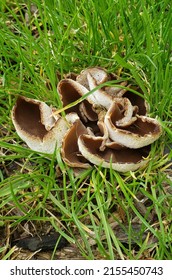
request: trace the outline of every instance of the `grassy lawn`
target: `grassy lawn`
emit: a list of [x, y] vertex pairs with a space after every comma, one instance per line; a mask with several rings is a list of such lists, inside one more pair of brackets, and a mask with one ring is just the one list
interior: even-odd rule
[[[170, 163], [172, 155], [172, 39], [172, 9], [171, 0], [154, 0], [150, 1], [142, 0], [87, 0], [36, 0], [30, 1], [14, 0], [1, 0], [0, 7], [0, 166], [0, 259], [42, 259], [72, 258], [93, 259], [172, 259], [172, 175]], [[104, 67], [109, 72], [116, 73], [121, 79], [133, 81], [141, 88], [150, 106], [149, 116], [159, 120], [163, 128], [163, 134], [157, 141], [152, 144], [148, 165], [138, 171], [121, 174], [114, 170], [95, 166], [85, 170], [77, 176], [75, 171], [64, 163], [58, 150], [51, 156], [34, 152], [20, 139], [15, 130], [11, 118], [11, 110], [19, 95], [41, 100], [57, 108], [61, 108], [61, 103], [57, 93], [57, 84], [64, 74], [71, 72], [77, 73], [90, 66], [97, 66]], [[15, 241], [27, 237], [46, 235], [52, 232], [57, 232], [59, 237], [53, 250], [46, 252], [32, 252], [15, 246]], [[58, 249], [63, 238], [68, 241], [67, 248]]]

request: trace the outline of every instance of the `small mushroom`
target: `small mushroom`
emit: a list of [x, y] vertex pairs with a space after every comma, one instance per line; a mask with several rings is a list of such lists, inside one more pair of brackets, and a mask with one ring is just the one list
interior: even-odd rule
[[[122, 82], [119, 85], [126, 87], [125, 89], [121, 89], [120, 87], [111, 86], [105, 87], [105, 91], [114, 98], [128, 98], [133, 106], [137, 106], [138, 108], [138, 114], [141, 115], [146, 115], [149, 109], [149, 105], [148, 104], [145, 100], [143, 94], [143, 93], [139, 87], [133, 86], [130, 83], [128, 86], [126, 81]], [[135, 94], [130, 90], [134, 90], [138, 92], [140, 94]]]
[[[71, 79], [64, 79], [60, 81], [57, 88], [59, 93], [64, 107], [70, 104], [71, 103], [76, 101], [80, 98], [85, 94], [88, 93], [88, 90], [83, 86], [77, 82]], [[87, 100], [84, 100], [84, 101], [66, 110], [67, 114], [69, 112], [76, 112], [82, 120], [86, 121], [87, 119], [93, 121], [97, 120], [97, 115], [92, 106]]]
[[82, 71], [81, 70], [80, 76], [79, 74], [76, 78], [76, 81], [82, 85], [89, 90], [91, 90], [89, 85], [87, 77], [88, 73], [94, 78], [97, 84], [98, 85], [103, 83], [109, 80], [109, 76], [105, 70], [103, 68], [99, 67], [91, 67], [86, 69]]
[[145, 99], [144, 100], [144, 96], [142, 90], [138, 87], [134, 86], [130, 86], [130, 89], [132, 89], [138, 92], [139, 94], [140, 95], [133, 93], [133, 92], [129, 90], [124, 92], [122, 96], [124, 98], [128, 98], [133, 106], [137, 106], [138, 108], [138, 114], [141, 115], [146, 115], [149, 110], [149, 105]]
[[[132, 121], [128, 120], [128, 124], [127, 121], [128, 115], [132, 115], [127, 113], [127, 116], [125, 116], [126, 111], [128, 110], [129, 102], [127, 102], [125, 107], [124, 104], [123, 99], [114, 99], [113, 103], [107, 112], [105, 116], [105, 120], [104, 121], [109, 133], [110, 138], [114, 141], [127, 147], [134, 149], [149, 145], [159, 138], [162, 132], [161, 126], [157, 120], [146, 116], [142, 116], [136, 115]], [[123, 124], [122, 128], [118, 125], [122, 122]]]
[[146, 165], [148, 161], [148, 159], [147, 159], [150, 149], [150, 147], [145, 147], [141, 149], [129, 149], [129, 148], [117, 150], [109, 148], [108, 148], [103, 151], [102, 152], [100, 148], [102, 144], [102, 137], [94, 137], [90, 135], [85, 135], [85, 134], [79, 136], [78, 143], [79, 150], [83, 156], [85, 158], [90, 162], [93, 164], [97, 165], [101, 165], [103, 167], [108, 168], [113, 167], [111, 168], [115, 170], [121, 172], [134, 171]]
[[87, 134], [88, 132], [86, 128], [82, 123], [80, 120], [77, 120], [69, 130], [66, 134], [63, 140], [61, 151], [63, 160], [67, 163], [66, 164], [72, 167], [86, 168], [90, 167], [90, 165], [80, 152], [78, 146], [78, 140], [79, 136], [85, 133]]
[[116, 121], [116, 126], [121, 127], [127, 127], [134, 123], [136, 121], [137, 117], [135, 116], [137, 111], [137, 107], [136, 106], [132, 106], [131, 102], [126, 98], [116, 98], [114, 102], [118, 104], [119, 108], [121, 109], [121, 113], [123, 113], [123, 117]]
[[62, 140], [65, 134], [69, 127], [68, 123], [62, 118], [59, 115], [57, 120], [54, 118], [52, 109], [46, 104], [43, 102], [36, 100], [20, 96], [17, 100], [16, 104], [12, 110], [12, 120], [16, 130], [21, 139], [26, 142], [27, 145], [34, 151], [46, 153], [50, 154], [54, 153], [55, 148], [61, 147]]
[[[96, 89], [88, 98], [89, 102], [95, 105], [99, 105], [105, 107], [107, 109], [109, 108], [113, 101], [113, 97], [107, 93], [102, 89]], [[87, 78], [90, 90], [92, 90], [97, 87], [98, 84], [97, 83], [94, 77], [88, 71]]]
[[[120, 88], [122, 87], [116, 86], [106, 86], [105, 89], [106, 92], [113, 97], [121, 97], [123, 93], [123, 89]], [[123, 81], [125, 82], [122, 82], [118, 85], [123, 86], [125, 86], [123, 87], [127, 86], [127, 81]]]

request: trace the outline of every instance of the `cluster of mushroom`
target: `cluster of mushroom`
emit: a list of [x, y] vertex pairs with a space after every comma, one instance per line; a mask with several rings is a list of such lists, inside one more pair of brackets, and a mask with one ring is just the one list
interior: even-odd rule
[[[65, 117], [60, 116], [55, 109], [50, 107], [41, 101], [20, 96], [12, 110], [12, 120], [16, 130], [21, 139], [25, 141], [29, 147], [35, 151], [52, 154], [55, 149], [60, 148], [62, 157], [65, 163], [71, 167], [88, 168], [93, 164], [112, 169], [121, 172], [134, 171], [143, 166], [147, 163], [150, 150], [150, 144], [159, 138], [162, 132], [162, 129], [157, 119], [150, 118], [146, 115], [148, 107], [145, 101], [141, 90], [137, 87], [132, 86], [126, 82], [122, 82], [115, 86], [107, 86], [107, 81], [115, 80], [116, 84], [119, 80], [114, 74], [110, 74], [105, 70], [98, 67], [85, 69], [78, 75], [72, 74], [68, 75], [58, 83], [57, 89], [59, 94], [66, 114]], [[74, 102], [74, 106], [67, 106]], [[139, 94], [132, 93], [136, 90]], [[87, 98], [80, 98], [85, 96]]]

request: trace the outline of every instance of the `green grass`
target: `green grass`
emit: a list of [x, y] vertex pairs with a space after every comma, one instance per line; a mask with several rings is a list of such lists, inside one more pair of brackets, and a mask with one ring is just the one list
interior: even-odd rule
[[[10, 259], [14, 258], [15, 247], [11, 247], [11, 241], [16, 231], [20, 236], [24, 231], [27, 223], [31, 233], [37, 234], [42, 224], [49, 224], [72, 244], [76, 244], [82, 256], [87, 259], [103, 258], [107, 259], [172, 259], [172, 212], [172, 196], [171, 192], [172, 182], [167, 172], [170, 167], [168, 162], [171, 158], [172, 152], [168, 156], [163, 156], [164, 147], [172, 145], [172, 78], [172, 8], [170, 0], [162, 1], [129, 0], [131, 1], [97, 0], [51, 0], [15, 1], [1, 0], [0, 7], [1, 14], [0, 19], [0, 146], [0, 251], [1, 259]], [[65, 165], [58, 151], [51, 157], [31, 151], [18, 137], [13, 126], [10, 113], [18, 95], [39, 99], [60, 109], [61, 105], [56, 88], [60, 76], [71, 71], [78, 73], [83, 69], [95, 65], [104, 67], [110, 72], [115, 72], [123, 79], [135, 81], [143, 91], [150, 105], [150, 116], [157, 117], [160, 121], [164, 130], [162, 137], [152, 145], [149, 164], [144, 169], [122, 175], [117, 172], [99, 167], [93, 167], [85, 171], [79, 176], [75, 176], [73, 170]], [[37, 6], [35, 13], [31, 13], [31, 2]], [[57, 175], [57, 165], [62, 175]], [[56, 258], [55, 250], [50, 257]]]

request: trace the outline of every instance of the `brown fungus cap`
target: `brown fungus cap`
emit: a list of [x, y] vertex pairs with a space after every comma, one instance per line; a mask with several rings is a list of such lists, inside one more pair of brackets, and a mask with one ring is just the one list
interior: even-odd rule
[[[113, 101], [113, 97], [107, 93], [107, 92], [100, 88], [101, 89], [96, 89], [88, 98], [89, 102], [95, 105], [99, 105], [105, 107], [107, 109], [109, 108]], [[88, 82], [90, 90], [92, 90], [98, 86], [96, 79], [88, 72], [87, 77]]]
[[[71, 79], [64, 79], [60, 81], [57, 88], [59, 93], [64, 107], [68, 105], [73, 102], [77, 101], [80, 98], [85, 94], [88, 93], [88, 90], [83, 86], [75, 81]], [[87, 121], [87, 119], [93, 121], [97, 120], [97, 115], [92, 106], [88, 101], [89, 100], [83, 100], [82, 102], [66, 110], [66, 113], [72, 112], [76, 112], [82, 120]]]
[[86, 168], [90, 167], [90, 165], [87, 160], [83, 157], [79, 150], [78, 145], [78, 140], [79, 136], [85, 133], [87, 134], [88, 132], [86, 128], [82, 123], [80, 120], [77, 120], [69, 130], [66, 134], [63, 140], [61, 151], [63, 160], [70, 166], [73, 167]]
[[[123, 99], [117, 99], [111, 106], [107, 112], [105, 119], [105, 124], [109, 132], [109, 135], [112, 140], [127, 147], [135, 149], [143, 147], [148, 145], [152, 143], [159, 138], [162, 132], [161, 126], [160, 126], [159, 122], [155, 119], [144, 116], [137, 115], [128, 120], [128, 124], [126, 120], [126, 125], [122, 127], [119, 124], [121, 120], [122, 123], [125, 118], [125, 114], [128, 109], [128, 105], [126, 108], [123, 103]], [[133, 121], [130, 120], [133, 118]]]
[[138, 108], [138, 114], [141, 115], [145, 115], [147, 114], [149, 110], [149, 106], [145, 99], [144, 98], [143, 92], [142, 91], [139, 87], [135, 86], [131, 86], [129, 87], [139, 93], [137, 94], [136, 94], [129, 90], [125, 92], [122, 96], [124, 98], [128, 98], [133, 106], [137, 106]]
[[141, 167], [145, 166], [148, 160], [148, 159], [145, 158], [149, 155], [150, 148], [144, 149], [146, 148], [133, 150], [128, 148], [119, 150], [108, 148], [103, 151], [99, 150], [102, 144], [102, 139], [101, 137], [97, 137], [97, 138], [90, 135], [81, 135], [78, 140], [78, 143], [79, 149], [81, 153], [84, 157], [85, 158], [93, 164], [108, 168], [113, 167], [111, 168], [115, 170], [121, 172], [134, 171]]
[[69, 127], [67, 122], [59, 116], [57, 120], [53, 117], [52, 109], [48, 105], [43, 102], [36, 100], [20, 96], [17, 100], [16, 104], [12, 110], [12, 120], [16, 130], [21, 139], [26, 142], [29, 147], [34, 150], [38, 152], [42, 152], [50, 154], [54, 152], [55, 148], [61, 147], [62, 140], [65, 134]]
[[100, 67], [91, 67], [81, 71], [81, 73], [76, 77], [76, 81], [85, 87], [89, 90], [91, 90], [90, 85], [89, 85], [87, 77], [88, 73], [94, 78], [97, 84], [98, 85], [103, 83], [109, 80], [109, 76], [106, 70]]

